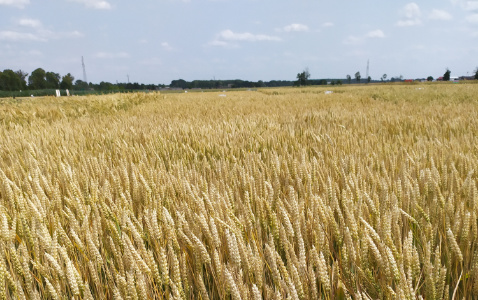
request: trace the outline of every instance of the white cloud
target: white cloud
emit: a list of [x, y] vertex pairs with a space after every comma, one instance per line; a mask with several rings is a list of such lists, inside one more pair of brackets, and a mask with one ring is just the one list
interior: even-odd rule
[[0, 31], [0, 40], [9, 41], [37, 41], [44, 42], [52, 39], [71, 38], [76, 38], [85, 36], [81, 32], [77, 31], [65, 32], [55, 32], [45, 28], [41, 22], [41, 21], [34, 19], [25, 18], [19, 19], [16, 23], [21, 26], [16, 31], [10, 30]]
[[459, 6], [466, 11], [478, 11], [478, 1], [474, 1], [458, 0], [452, 0], [452, 3]]
[[400, 27], [406, 27], [413, 26], [421, 24], [421, 21], [419, 20], [401, 20], [397, 22], [396, 25]]
[[354, 36], [348, 36], [343, 42], [344, 44], [349, 45], [359, 44], [359, 43], [363, 42], [364, 39], [360, 37]]
[[234, 45], [230, 43], [224, 41], [218, 40], [214, 40], [208, 43], [209, 46], [222, 47], [227, 47], [231, 48], [233, 47], [237, 47], [237, 45]]
[[253, 34], [248, 32], [242, 33], [234, 33], [233, 31], [229, 30], [225, 30], [221, 32], [220, 32], [218, 36], [219, 41], [220, 40], [229, 41], [247, 41], [251, 42], [260, 41], [278, 41], [282, 40], [279, 37], [266, 35], [258, 34]]
[[453, 18], [451, 14], [446, 11], [443, 10], [433, 9], [429, 16], [429, 19], [436, 20], [444, 20], [442, 21], [450, 20]]
[[478, 13], [474, 13], [476, 14], [472, 14], [468, 16], [464, 19], [467, 19], [465, 20], [471, 23], [478, 23]]
[[455, 0], [454, 0], [452, 0], [453, 5], [458, 5], [465, 11], [470, 14], [465, 17], [465, 20], [470, 23], [478, 23], [478, 1]]
[[260, 34], [253, 34], [248, 32], [240, 33], [236, 33], [230, 30], [224, 30], [217, 34], [215, 39], [207, 44], [209, 46], [221, 47], [230, 48], [234, 48], [238, 47], [237, 42], [251, 42], [272, 41], [281, 41], [281, 38], [275, 36]]
[[334, 23], [330, 22], [325, 22], [327, 23], [323, 23], [322, 26], [325, 27], [333, 27], [334, 25]]
[[19, 25], [27, 27], [36, 28], [41, 28], [42, 26], [42, 25], [41, 21], [34, 19], [20, 19], [18, 22]]
[[46, 39], [36, 34], [31, 33], [27, 33], [12, 31], [0, 31], [0, 40], [9, 41], [46, 41]]
[[84, 4], [87, 8], [90, 8], [102, 10], [108, 10], [112, 8], [111, 4], [109, 2], [101, 0], [69, 0], [71, 1]]
[[84, 37], [84, 34], [80, 32], [75, 30], [76, 31], [69, 32], [57, 33], [55, 34], [55, 38], [77, 38]]
[[3, 5], [15, 7], [22, 9], [27, 5], [31, 3], [30, 2], [29, 0], [0, 0], [0, 5]]
[[110, 59], [125, 58], [129, 58], [130, 56], [128, 53], [124, 52], [110, 53], [112, 52], [99, 52], [95, 55], [97, 58]]
[[307, 25], [295, 23], [293, 24], [291, 24], [284, 27], [283, 30], [286, 32], [304, 32], [309, 31], [309, 27]]
[[162, 42], [161, 45], [164, 50], [171, 51], [174, 49], [168, 42]]
[[377, 30], [369, 31], [371, 32], [367, 33], [366, 37], [371, 38], [384, 38], [385, 36], [384, 32], [382, 30], [378, 29]]
[[376, 30], [371, 31], [366, 34], [362, 36], [348, 36], [343, 42], [343, 44], [350, 45], [355, 45], [360, 44], [366, 41], [366, 39], [379, 38], [384, 38], [386, 37], [385, 33], [381, 30], [380, 29], [376, 29]]
[[413, 2], [406, 5], [401, 9], [400, 14], [403, 18], [397, 22], [396, 25], [400, 27], [413, 26], [421, 24], [421, 11], [419, 7], [416, 3]]
[[466, 1], [466, 3], [465, 10], [470, 11], [478, 11], [478, 1]]
[[419, 6], [415, 3], [413, 2], [406, 5], [405, 6], [402, 12], [406, 18], [412, 19], [413, 18], [419, 17], [421, 16], [421, 12]]

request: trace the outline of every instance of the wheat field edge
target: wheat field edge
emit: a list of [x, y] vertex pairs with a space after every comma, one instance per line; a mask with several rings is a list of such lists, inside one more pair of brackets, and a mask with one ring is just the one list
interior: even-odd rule
[[321, 87], [273, 89], [219, 93], [162, 94], [158, 93], [115, 94], [99, 96], [0, 100], [0, 298], [5, 299], [455, 299], [478, 299], [478, 118], [478, 84], [425, 84], [327, 87], [332, 93]]

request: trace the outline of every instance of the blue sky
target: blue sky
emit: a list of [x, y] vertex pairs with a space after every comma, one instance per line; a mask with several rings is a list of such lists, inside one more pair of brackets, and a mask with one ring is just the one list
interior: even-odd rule
[[367, 63], [370, 59], [370, 76], [377, 80], [385, 73], [389, 77], [402, 75], [406, 78], [439, 77], [449, 68], [452, 76], [471, 75], [478, 65], [478, 1], [453, 0], [401, 1], [365, 0], [360, 1], [276, 0], [144, 0], [140, 1], [106, 0], [0, 0], [0, 69], [21, 69], [29, 73], [38, 67], [64, 75], [69, 72], [77, 79], [82, 79], [81, 56], [85, 61], [88, 81], [97, 83], [101, 81], [126, 82], [128, 74], [131, 82], [169, 84], [171, 80], [181, 78], [189, 81], [196, 79], [291, 80], [307, 66], [313, 78], [343, 78], [349, 73], [352, 77], [358, 70], [365, 78]]

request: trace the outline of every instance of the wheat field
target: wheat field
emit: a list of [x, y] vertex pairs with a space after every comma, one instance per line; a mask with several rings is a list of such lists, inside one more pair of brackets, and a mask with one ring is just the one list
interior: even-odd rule
[[158, 93], [57, 98], [0, 99], [0, 298], [5, 299], [465, 299], [478, 298], [478, 176], [478, 84], [424, 84], [328, 87], [332, 94], [321, 87], [270, 89], [226, 93], [226, 98], [213, 93], [162, 94]]

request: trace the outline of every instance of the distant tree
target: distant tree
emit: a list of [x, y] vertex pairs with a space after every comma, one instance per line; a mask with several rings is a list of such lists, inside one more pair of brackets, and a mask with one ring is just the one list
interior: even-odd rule
[[187, 88], [187, 83], [186, 81], [182, 79], [177, 79], [179, 80], [172, 80], [170, 86], [172, 88], [180, 88], [184, 89]]
[[29, 77], [28, 81], [30, 89], [44, 89], [46, 86], [46, 72], [41, 68], [37, 68], [39, 69], [34, 70]]
[[368, 76], [367, 81], [367, 83], [370, 83], [371, 82], [371, 78], [372, 77]]
[[310, 77], [310, 74], [308, 68], [306, 68], [302, 73], [298, 73], [297, 76], [297, 86], [303, 86], [308, 85], [308, 81]]
[[390, 80], [391, 82], [395, 82], [397, 81], [399, 82], [403, 80], [403, 76], [401, 74], [400, 76], [396, 76], [391, 78]]
[[432, 76], [428, 76], [427, 79], [427, 81], [433, 81], [434, 79]]
[[383, 74], [381, 78], [382, 81], [385, 81], [387, 77], [387, 74]]
[[443, 76], [443, 81], [448, 81], [450, 80], [450, 76], [451, 72], [448, 68]]
[[60, 84], [60, 88], [63, 89], [72, 89], [73, 87], [74, 77], [69, 73], [62, 77], [62, 80]]
[[58, 89], [60, 85], [60, 81], [61, 77], [60, 74], [52, 72], [46, 72], [45, 76], [46, 84], [46, 88], [51, 89]]
[[360, 72], [356, 72], [355, 74], [355, 78], [358, 84], [359, 82], [360, 84], [361, 77]]
[[349, 75], [346, 76], [347, 80], [347, 83], [350, 84], [351, 82], [351, 76]]
[[478, 67], [475, 72], [474, 79], [477, 80], [478, 80]]
[[23, 90], [27, 89], [27, 84], [26, 79], [28, 75], [28, 73], [22, 71], [22, 70], [18, 70], [14, 73], [20, 78], [22, 87]]
[[109, 82], [105, 82], [101, 81], [99, 85], [96, 86], [97, 89], [103, 91], [111, 91], [118, 90], [118, 87], [115, 85]]
[[79, 90], [84, 90], [88, 89], [88, 83], [81, 80], [76, 80], [74, 85], [74, 89]]
[[338, 85], [342, 85], [342, 80], [338, 79], [340, 80], [337, 80], [336, 84]]
[[11, 91], [20, 90], [22, 89], [22, 85], [21, 78], [13, 71], [9, 69], [7, 69], [2, 72], [0, 72], [0, 90]]

